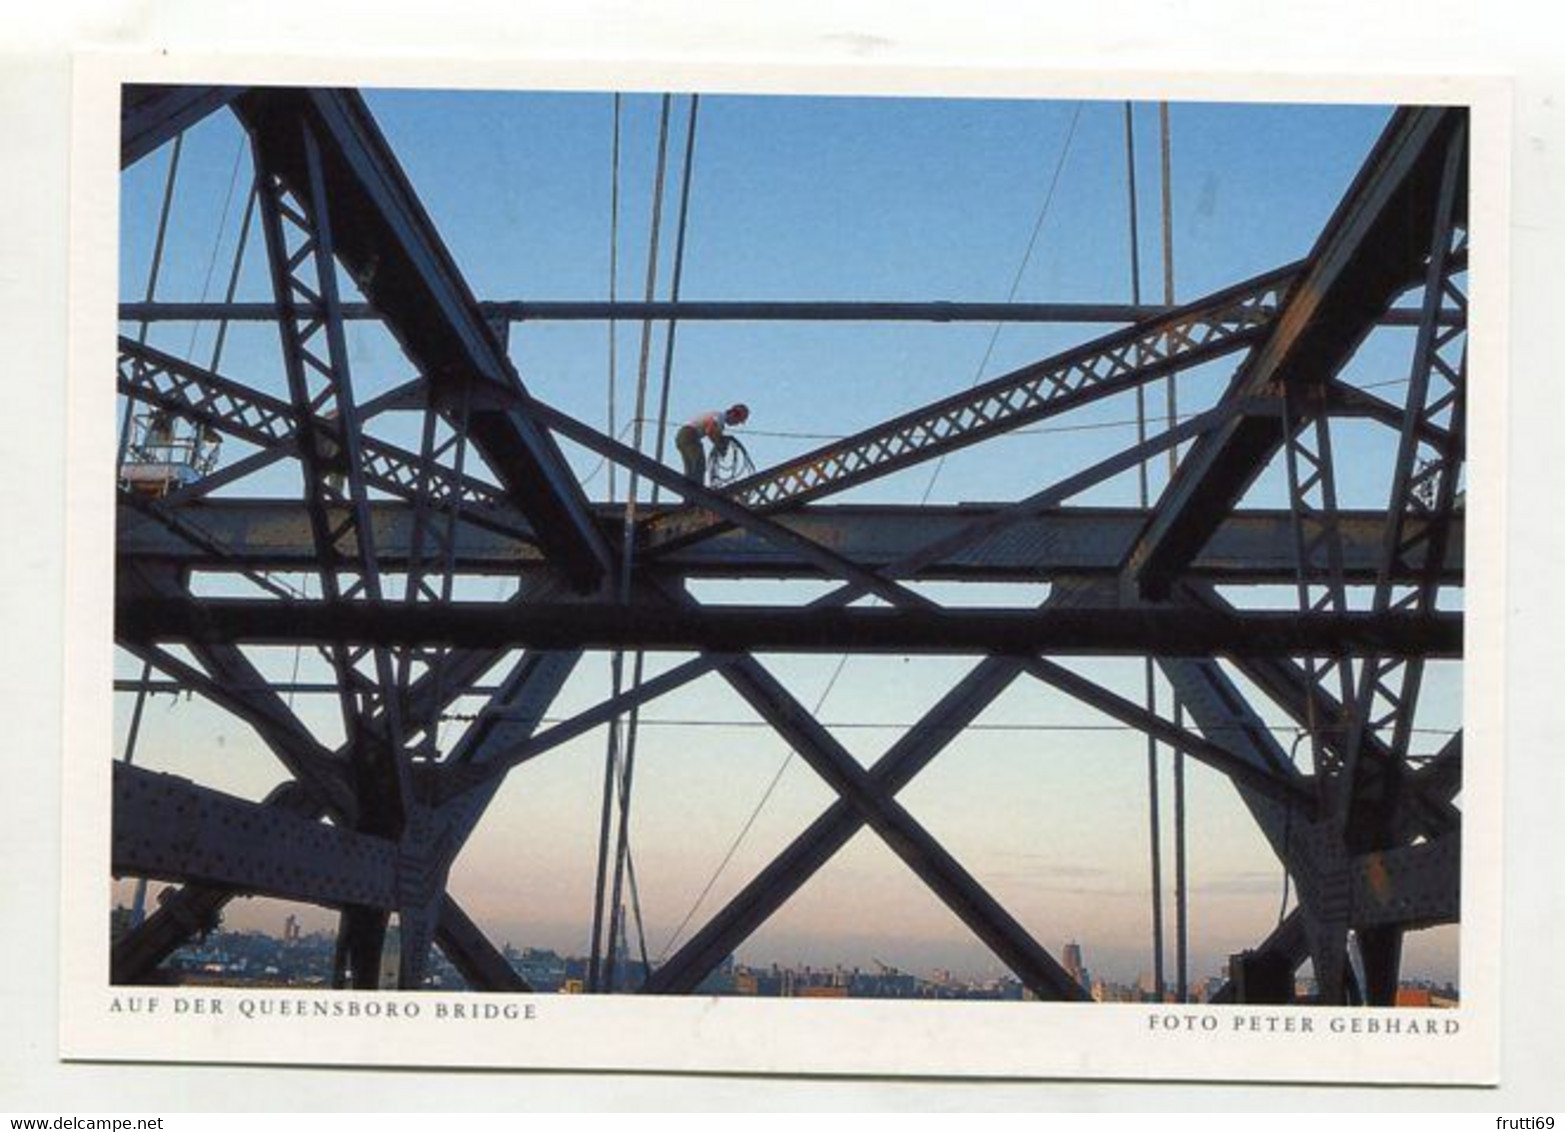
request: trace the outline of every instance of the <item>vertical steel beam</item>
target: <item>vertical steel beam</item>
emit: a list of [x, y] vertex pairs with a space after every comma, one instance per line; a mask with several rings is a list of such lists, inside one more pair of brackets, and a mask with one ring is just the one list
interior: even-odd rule
[[[380, 602], [382, 586], [368, 510], [359, 414], [351, 382], [337, 286], [334, 246], [319, 145], [309, 121], [298, 121], [295, 144], [302, 150], [308, 182], [297, 195], [276, 171], [282, 160], [271, 151], [280, 140], [260, 133], [253, 134], [262, 220], [278, 308], [283, 357], [295, 419], [308, 506], [319, 559], [322, 594], [329, 603], [363, 597]], [[327, 651], [336, 673], [344, 731], [352, 750], [365, 831], [398, 837], [412, 793], [402, 748], [401, 702], [388, 649], [357, 649], [336, 642]], [[367, 658], [371, 672], [359, 668]]]
[[[1434, 613], [1465, 452], [1466, 296], [1458, 281], [1458, 264], [1466, 247], [1466, 230], [1457, 223], [1459, 192], [1466, 180], [1466, 124], [1448, 142], [1430, 244], [1421, 315], [1387, 512], [1389, 519], [1372, 609]], [[1350, 744], [1351, 793], [1345, 833], [1350, 849], [1389, 848], [1395, 832], [1396, 803], [1406, 787], [1403, 774], [1424, 667], [1423, 658], [1373, 655], [1362, 660]], [[1371, 1005], [1393, 1004], [1401, 970], [1402, 928], [1388, 925], [1359, 932], [1358, 943], [1365, 974], [1365, 995]], [[1392, 754], [1374, 789], [1356, 771], [1358, 754], [1370, 732], [1377, 732]], [[1416, 585], [1398, 588], [1392, 578], [1409, 568], [1413, 551], [1423, 552]], [[1424, 440], [1424, 427], [1445, 428], [1448, 444], [1439, 447]]]

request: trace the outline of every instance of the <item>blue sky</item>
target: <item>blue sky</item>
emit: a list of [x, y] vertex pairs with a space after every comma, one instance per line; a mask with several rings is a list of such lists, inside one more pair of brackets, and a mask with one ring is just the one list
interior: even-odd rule
[[[701, 100], [682, 295], [694, 299], [1004, 300], [1067, 301], [1122, 302], [1131, 298], [1123, 103], [710, 96]], [[1144, 740], [1024, 677], [898, 798], [1053, 952], [1077, 938], [1092, 966], [1127, 981], [1150, 966]], [[480, 299], [601, 299], [609, 293], [610, 95], [369, 91], [368, 103], [471, 287]], [[745, 441], [762, 467], [1106, 331], [1104, 326], [682, 324], [673, 371], [673, 420], [741, 398], [754, 410]], [[1172, 107], [1176, 297], [1194, 298], [1304, 255], [1387, 119], [1386, 107], [1187, 105]], [[723, 684], [711, 678], [651, 705], [641, 739], [633, 829], [650, 947], [655, 955], [691, 907], [788, 752]], [[584, 952], [589, 933], [602, 732], [563, 747], [514, 774], [453, 872], [452, 889], [496, 938]], [[739, 953], [742, 959], [991, 970], [996, 964], [871, 834], [863, 834]], [[1190, 766], [1191, 975], [1201, 977], [1270, 930], [1282, 897], [1282, 873], [1224, 779]], [[952, 456], [938, 474], [927, 464], [841, 496], [862, 501], [1001, 500], [1022, 496], [1134, 440], [1134, 401], [1117, 398]], [[219, 115], [187, 135], [159, 299], [220, 298], [249, 173], [239, 128]], [[973, 662], [892, 657], [849, 660], [819, 712], [855, 756], [869, 763]], [[256, 798], [277, 782], [281, 769], [241, 725], [194, 701], [160, 699], [150, 709], [137, 761]], [[517, 326], [511, 354], [531, 392], [584, 420], [606, 425], [607, 332], [601, 323]], [[623, 100], [618, 294], [642, 296], [659, 98], [638, 94]], [[796, 759], [698, 914], [711, 913], [833, 799]], [[122, 294], [142, 298], [167, 151], [146, 158], [122, 177]], [[1345, 504], [1383, 507], [1391, 433], [1349, 424], [1337, 432]], [[1161, 297], [1156, 107], [1136, 107], [1144, 299]], [[355, 324], [349, 348], [361, 399], [412, 376], [384, 330]], [[275, 332], [256, 326], [232, 330], [222, 371], [283, 395]], [[1369, 386], [1405, 379], [1410, 333], [1375, 333], [1347, 375]], [[765, 658], [781, 680], [812, 707], [831, 682], [837, 658]], [[687, 100], [675, 99], [659, 297], [667, 294]], [[1412, 940], [1408, 966], [1454, 978], [1454, 931]], [[606, 661], [589, 657], [553, 714], [585, 708], [604, 692]], [[620, 428], [632, 404], [640, 327], [622, 324], [618, 341]], [[162, 324], [148, 341], [206, 365], [211, 332]], [[1044, 590], [1022, 587], [931, 588], [943, 600], [1034, 604]], [[1221, 362], [1181, 379], [1182, 406], [1209, 405], [1233, 370]], [[1080, 665], [1110, 687], [1139, 695], [1139, 661]], [[298, 471], [287, 465], [232, 492], [298, 496]], [[320, 675], [319, 662], [288, 650], [256, 651], [269, 672]], [[596, 457], [561, 444], [596, 500], [607, 491]], [[1076, 502], [1135, 503], [1134, 475], [1107, 483]], [[253, 243], [238, 297], [266, 298], [269, 284]], [[279, 926], [283, 913], [261, 901], [232, 909], [231, 922]], [[332, 700], [299, 705], [325, 739], [336, 725]], [[382, 423], [383, 436], [411, 443], [412, 417]], [[1250, 502], [1278, 503], [1277, 477], [1263, 475]], [[801, 601], [819, 587], [777, 586], [766, 596]], [[710, 585], [702, 596], [728, 601], [757, 591]], [[1421, 723], [1435, 731], [1455, 725], [1455, 705]], [[470, 589], [471, 596], [503, 596], [498, 580]], [[131, 697], [120, 696], [120, 747]], [[1454, 665], [1431, 677], [1454, 687]], [[682, 658], [655, 656], [652, 672]]]

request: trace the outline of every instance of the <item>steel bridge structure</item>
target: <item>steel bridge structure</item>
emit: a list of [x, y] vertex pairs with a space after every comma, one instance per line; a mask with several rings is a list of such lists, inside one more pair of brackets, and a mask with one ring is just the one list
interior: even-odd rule
[[[145, 672], [122, 688], [178, 688], [206, 699], [253, 730], [289, 779], [261, 803], [120, 761], [113, 772], [112, 874], [179, 886], [111, 951], [114, 982], [144, 982], [237, 896], [263, 894], [340, 911], [336, 985], [377, 987], [390, 918], [399, 929], [398, 985], [422, 988], [436, 945], [476, 991], [527, 991], [527, 982], [446, 889], [450, 868], [511, 770], [695, 680], [721, 680], [766, 721], [835, 794], [834, 802], [635, 990], [689, 994], [861, 830], [870, 829], [1039, 1000], [1082, 1000], [1086, 990], [896, 796], [1014, 681], [1041, 681], [1227, 779], [1295, 886], [1297, 906], [1238, 962], [1220, 1001], [1265, 1001], [1309, 961], [1324, 1003], [1392, 1003], [1406, 932], [1459, 922], [1461, 731], [1433, 753], [1416, 749], [1413, 723], [1428, 662], [1462, 656], [1468, 117], [1460, 108], [1398, 109], [1305, 259], [1175, 306], [712, 303], [480, 303], [464, 280], [361, 96], [353, 90], [125, 87], [122, 111], [122, 169], [212, 114], [233, 114], [248, 136], [272, 302], [167, 304], [124, 297], [122, 321], [252, 319], [277, 329], [287, 397], [121, 335], [116, 388], [129, 405], [253, 447], [254, 453], [161, 495], [119, 490], [115, 641]], [[521, 380], [506, 346], [511, 319], [672, 318], [1066, 319], [1106, 325], [1080, 344], [713, 490], [567, 414]], [[979, 506], [832, 503], [837, 493], [1221, 359], [1233, 377], [1215, 405], [1013, 500]], [[961, 654], [971, 669], [870, 767], [860, 764], [755, 654], [765, 652]], [[544, 717], [588, 650], [679, 650], [694, 656], [560, 722]], [[1398, 449], [1383, 508], [1339, 508], [1332, 424], [1351, 416], [1391, 431]], [[320, 651], [346, 739], [323, 742], [245, 650], [280, 643]], [[1393, 402], [1350, 385], [1340, 374], [1371, 331], [1389, 321], [1416, 334], [1410, 379]], [[344, 326], [367, 317], [385, 325], [419, 377], [375, 398], [357, 394]], [[1179, 713], [1159, 713], [1083, 675], [1072, 657], [1147, 657], [1177, 694]], [[559, 443], [582, 446], [661, 490], [665, 501], [635, 512], [589, 498]], [[811, 579], [834, 587], [806, 604], [702, 604], [689, 583], [707, 579]], [[1071, 506], [1081, 492], [1169, 452], [1178, 458], [1165, 489], [1143, 509]], [[1048, 582], [1048, 599], [1029, 611], [939, 604], [914, 585], [925, 582]], [[216, 489], [291, 466], [303, 490], [290, 498], [233, 498]], [[482, 694], [488, 703], [449, 750], [436, 744], [437, 722], [456, 700]], [[1286, 470], [1287, 507], [1241, 509], [1244, 493], [1270, 465]], [[1262, 719], [1280, 710], [1309, 738], [1297, 763]], [[514, 601], [472, 601], [464, 579], [518, 578]], [[377, 424], [414, 414], [419, 443], [395, 444]], [[250, 596], [210, 596], [195, 578], [248, 579]], [[311, 576], [315, 598], [276, 586], [275, 572]]]

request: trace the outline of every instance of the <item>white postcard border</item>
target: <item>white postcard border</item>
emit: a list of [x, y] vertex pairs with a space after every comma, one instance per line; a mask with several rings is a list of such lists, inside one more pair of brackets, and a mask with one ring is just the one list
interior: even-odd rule
[[[1062, 72], [942, 67], [765, 66], [739, 62], [670, 62], [288, 59], [179, 53], [85, 53], [78, 58], [74, 90], [71, 191], [70, 368], [68, 381], [65, 735], [60, 1050], [65, 1059], [336, 1065], [384, 1065], [1151, 1080], [1327, 1081], [1426, 1084], [1498, 1081], [1503, 717], [1510, 110], [1508, 85], [1485, 77]], [[1468, 104], [1473, 110], [1472, 214], [1471, 368], [1485, 383], [1470, 405], [1463, 821], [1462, 1007], [1452, 1011], [1365, 1011], [1306, 1008], [786, 1001], [462, 995], [108, 987], [109, 739], [111, 735], [113, 511], [113, 350], [117, 295], [118, 83], [127, 81], [422, 87], [918, 95], [1006, 97]], [[382, 1008], [378, 1017], [281, 1015], [293, 1003]], [[1353, 1025], [1392, 1018], [1433, 1023], [1434, 1034], [1351, 1032]], [[517, 1018], [436, 1018], [439, 1009], [486, 1003], [516, 1007]]]

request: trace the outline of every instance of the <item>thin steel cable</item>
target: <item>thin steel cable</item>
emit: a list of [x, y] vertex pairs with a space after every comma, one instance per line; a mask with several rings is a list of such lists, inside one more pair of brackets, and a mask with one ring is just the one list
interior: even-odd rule
[[[617, 795], [619, 819], [615, 839], [613, 875], [608, 906], [608, 952], [604, 963], [600, 936], [603, 912], [603, 888], [607, 866], [607, 840], [603, 839], [596, 888], [598, 895], [589, 973], [594, 976], [591, 990], [613, 989], [614, 946], [618, 935], [630, 793], [634, 772], [620, 739], [620, 722], [611, 720], [607, 739], [605, 815], [610, 811]], [[662, 97], [644, 296], [650, 302], [656, 291], [671, 95]], [[619, 590], [620, 602], [628, 604], [634, 552], [634, 530], [639, 476], [633, 471], [629, 474], [622, 532], [622, 554]], [[632, 446], [638, 453], [642, 450], [647, 380], [650, 366], [652, 322], [649, 318], [642, 323], [634, 428]], [[624, 651], [614, 652], [611, 662], [613, 696], [621, 694], [624, 682]]]
[[[670, 293], [670, 302], [677, 302], [681, 291], [684, 256], [688, 225], [689, 205], [699, 106], [699, 95], [691, 95], [682, 172], [682, 180]], [[659, 462], [663, 460], [665, 440], [668, 429], [668, 412], [670, 400], [672, 368], [678, 320], [672, 318], [668, 323], [665, 345], [664, 362], [660, 389], [654, 458]], [[659, 501], [661, 484], [653, 483], [651, 501], [654, 505]]]
[[[613, 97], [613, 114], [611, 160], [609, 270], [608, 293], [610, 303], [617, 300], [620, 160], [621, 114], [621, 95], [617, 92]], [[607, 433], [616, 435], [617, 353], [617, 320], [611, 318], [608, 322], [607, 363]], [[612, 503], [616, 490], [616, 470], [614, 465], [605, 458], [598, 467], [608, 464], [608, 500]]]
[[[605, 980], [610, 991], [613, 987], [615, 957], [612, 946], [622, 933], [623, 885], [629, 842], [629, 821], [639, 707], [633, 707], [626, 720], [618, 779], [619, 817], [610, 908], [610, 947]], [[658, 271], [672, 96], [667, 94], [662, 97], [645, 291], [649, 303], [655, 296]], [[629, 603], [634, 552], [634, 528], [639, 478], [633, 470], [629, 477], [622, 542], [623, 554], [620, 586], [622, 602]], [[643, 321], [636, 398], [636, 419], [644, 420], [647, 388], [650, 373], [653, 326], [651, 319]], [[617, 696], [622, 688], [623, 652], [615, 653], [614, 692]], [[638, 454], [643, 448], [644, 432], [639, 425], [632, 441]]]
[[[1146, 739], [1149, 833], [1149, 861], [1152, 916], [1152, 937], [1155, 995], [1158, 1002], [1163, 1000], [1166, 983], [1162, 883], [1160, 792], [1157, 740], [1149, 734]], [[1124, 129], [1126, 157], [1130, 247], [1131, 293], [1133, 305], [1140, 305], [1139, 205], [1136, 183], [1135, 135], [1133, 104], [1127, 100], [1124, 105]], [[1157, 687], [1154, 661], [1148, 656], [1143, 662], [1143, 694], [1145, 709], [1155, 714], [1157, 706]], [[1135, 391], [1137, 443], [1144, 444], [1146, 439], [1146, 404], [1144, 387], [1138, 385]], [[1138, 463], [1138, 502], [1143, 509], [1148, 508], [1150, 496], [1148, 463], [1144, 460]], [[1145, 356], [1138, 343], [1137, 353], [1138, 365]]]
[[[207, 299], [226, 228], [245, 148], [244, 137], [240, 136], [236, 148], [234, 161], [221, 210], [217, 233], [205, 272], [200, 292], [200, 302], [204, 303]], [[186, 353], [187, 359], [194, 355], [197, 338], [203, 324], [199, 322], [193, 325]], [[231, 295], [225, 299], [225, 306], [233, 301]], [[226, 325], [227, 319], [221, 321], [219, 326]]]
[[[165, 184], [146, 289], [146, 302], [153, 302], [159, 276], [171, 206], [177, 180], [183, 137], [182, 131], [175, 137]], [[150, 662], [144, 660], [122, 760], [127, 766], [133, 764], [152, 668]], [[127, 395], [116, 466], [117, 477], [127, 457], [133, 424], [135, 400]], [[137, 926], [143, 922], [147, 884], [145, 877], [138, 879], [132, 905], [132, 923]], [[144, 319], [138, 329], [137, 343], [145, 343], [150, 324]]]
[[[1185, 753], [1176, 747], [1173, 754], [1175, 858], [1177, 999], [1182, 1003], [1189, 1001], [1188, 952], [1187, 820], [1185, 782]], [[1175, 271], [1173, 249], [1171, 173], [1172, 163], [1169, 104], [1164, 101], [1159, 103], [1162, 228], [1163, 296], [1165, 304], [1172, 306], [1175, 300]], [[1178, 411], [1177, 372], [1171, 370], [1165, 381], [1165, 417], [1170, 422], [1175, 421]], [[1178, 466], [1178, 445], [1170, 447], [1167, 454], [1169, 483], [1173, 482]], [[1174, 723], [1183, 727], [1184, 711], [1177, 694], [1172, 694]]]
[[[781, 779], [797, 753], [790, 746], [763, 793], [731, 843], [727, 851], [690, 908], [660, 952], [659, 961], [665, 960], [675, 944], [730, 863], [776, 789]], [[811, 714], [818, 717], [821, 709], [834, 688], [845, 666], [848, 655], [843, 655], [813, 707]], [[770, 727], [763, 721], [752, 721], [747, 725]]]
[[[1015, 298], [1050, 210], [1061, 175], [1070, 151], [1084, 103], [1076, 102], [1071, 119], [1043, 201], [1029, 237], [1024, 253], [1011, 282], [1005, 302], [1011, 302]], [[981, 379], [991, 357], [1005, 323], [996, 322], [969, 388], [975, 387]], [[929, 481], [919, 503], [927, 503], [944, 466], [946, 457], [943, 453], [937, 460]]]
[[[153, 302], [159, 276], [169, 217], [176, 184], [184, 136], [182, 132], [175, 136], [165, 183], [144, 300], [149, 304]], [[134, 400], [128, 396], [121, 432], [117, 468], [124, 463], [129, 443]], [[138, 329], [137, 342], [145, 345], [150, 323], [142, 319]]]
[[[700, 95], [692, 95], [687, 126], [669, 301], [677, 301], [680, 293], [688, 225], [689, 205]], [[645, 927], [635, 886], [634, 872], [629, 869], [628, 797], [630, 769], [634, 764], [638, 744], [640, 709], [638, 704], [629, 712], [625, 742], [625, 769], [622, 790], [622, 822], [627, 822], [620, 851], [625, 857], [632, 888], [632, 906], [645, 970], [650, 974], [650, 967], [646, 965]], [[672, 318], [667, 323], [659, 399], [659, 413], [655, 428], [654, 459], [661, 464], [664, 454], [674, 355], [678, 322]], [[643, 681], [645, 653], [639, 650], [634, 653], [631, 682], [632, 689], [639, 688]], [[658, 503], [661, 484], [654, 482], [651, 491], [651, 504]], [[628, 590], [630, 553], [627, 549], [625, 586]], [[640, 390], [645, 388], [645, 354]], [[666, 126], [669, 103], [665, 99], [664, 120]], [[661, 179], [663, 151], [660, 147], [659, 175]], [[630, 532], [628, 516], [626, 538], [629, 546]], [[638, 389], [638, 421], [640, 417], [640, 393]], [[637, 447], [639, 452], [640, 435], [638, 431]]]
[[[145, 293], [147, 303], [153, 302], [160, 273], [169, 217], [177, 180], [183, 137], [182, 132], [175, 137], [166, 178]], [[133, 763], [152, 665], [144, 661], [122, 761], [129, 766]], [[127, 395], [116, 469], [117, 476], [127, 456], [133, 419], [135, 399]], [[138, 343], [145, 344], [150, 324], [143, 319], [138, 328]]]
[[[612, 823], [613, 787], [617, 754], [615, 743], [616, 734], [611, 727], [605, 757], [596, 870], [595, 875], [589, 962], [586, 982], [589, 993], [597, 990], [600, 958], [603, 904], [606, 881], [610, 831]], [[611, 163], [611, 208], [610, 241], [611, 255], [609, 287], [611, 298], [617, 296], [618, 184], [619, 180], [621, 99], [616, 93], [613, 103]], [[615, 432], [616, 372], [615, 324], [611, 320], [609, 341], [608, 428], [611, 433]], [[611, 503], [616, 493], [616, 472], [611, 464], [608, 479], [608, 496]]]

